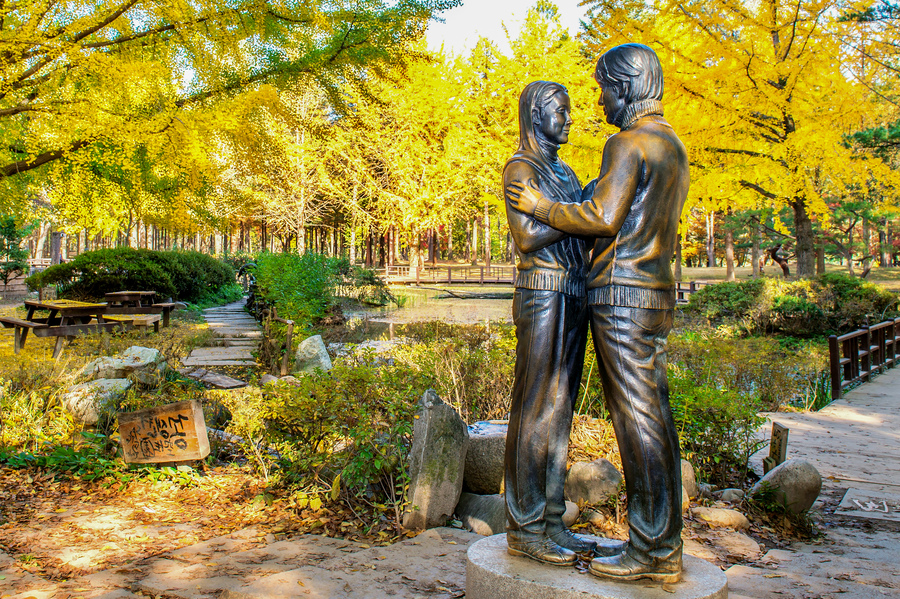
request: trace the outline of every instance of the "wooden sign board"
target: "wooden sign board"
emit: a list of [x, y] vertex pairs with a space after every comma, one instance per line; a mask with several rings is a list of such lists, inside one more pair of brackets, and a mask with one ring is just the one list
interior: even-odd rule
[[199, 401], [190, 400], [118, 415], [120, 440], [127, 463], [167, 463], [203, 459], [211, 452], [203, 413]]
[[763, 465], [764, 473], [768, 473], [770, 470], [784, 462], [786, 458], [789, 429], [775, 422], [773, 422], [769, 456], [763, 460]]

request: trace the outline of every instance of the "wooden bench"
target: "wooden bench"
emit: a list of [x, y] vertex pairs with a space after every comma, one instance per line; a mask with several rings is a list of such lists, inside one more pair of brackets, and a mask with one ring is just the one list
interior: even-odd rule
[[142, 329], [146, 334], [148, 326], [152, 324], [154, 328], [154, 332], [159, 332], [160, 320], [160, 314], [119, 315], [108, 315], [104, 315], [104, 320], [122, 323], [131, 327]]
[[12, 317], [0, 317], [0, 323], [5, 328], [14, 328], [14, 353], [17, 355], [26, 342], [28, 331], [34, 329], [44, 329], [48, 328], [48, 324], [29, 321]]

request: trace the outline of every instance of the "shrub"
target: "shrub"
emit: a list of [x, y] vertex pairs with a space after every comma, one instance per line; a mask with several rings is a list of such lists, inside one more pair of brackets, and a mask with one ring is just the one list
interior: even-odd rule
[[743, 483], [750, 456], [766, 442], [757, 440], [755, 433], [766, 419], [758, 413], [763, 405], [752, 395], [703, 383], [697, 383], [692, 375], [679, 367], [669, 368], [670, 403], [680, 440], [683, 455], [700, 473], [702, 478], [717, 485], [726, 486]]
[[153, 290], [160, 297], [201, 304], [206, 298], [222, 293], [223, 289], [235, 285], [235, 275], [231, 267], [211, 256], [194, 251], [160, 251], [126, 248], [111, 248], [82, 253], [67, 263], [53, 266], [26, 279], [27, 285], [34, 290], [50, 285], [57, 285], [61, 297], [101, 298], [106, 293], [125, 290]]
[[794, 281], [785, 281], [781, 279], [756, 279], [738, 282], [729, 282], [706, 286], [691, 295], [686, 312], [701, 315], [712, 321], [733, 318], [740, 320], [749, 332], [783, 332], [791, 335], [818, 336], [845, 332], [864, 325], [876, 323], [897, 312], [898, 296], [874, 284], [845, 274], [829, 273], [813, 279]]

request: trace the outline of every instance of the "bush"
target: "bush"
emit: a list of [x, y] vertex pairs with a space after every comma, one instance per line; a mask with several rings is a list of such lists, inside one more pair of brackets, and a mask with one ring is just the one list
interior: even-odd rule
[[727, 282], [703, 287], [691, 296], [685, 312], [701, 315], [712, 321], [733, 318], [740, 320], [748, 331], [753, 333], [782, 332], [790, 335], [817, 336], [840, 334], [859, 327], [879, 322], [889, 315], [896, 316], [898, 299], [896, 295], [875, 284], [845, 274], [829, 273], [813, 279], [794, 281], [785, 281], [781, 279], [756, 279], [739, 282]]
[[171, 297], [176, 300], [202, 304], [208, 298], [222, 293], [223, 289], [235, 285], [235, 275], [231, 267], [211, 256], [194, 251], [160, 251], [126, 248], [115, 248], [85, 252], [67, 263], [53, 266], [26, 279], [26, 284], [33, 290], [56, 284], [61, 297], [80, 298], [102, 298], [106, 293], [125, 290], [153, 290], [162, 298]]
[[754, 396], [731, 389], [723, 389], [709, 384], [697, 383], [691, 374], [677, 367], [669, 369], [670, 403], [678, 432], [683, 455], [700, 472], [701, 478], [719, 486], [741, 485], [746, 475], [749, 457], [766, 442], [757, 440], [755, 433], [766, 419], [758, 414], [762, 404]]

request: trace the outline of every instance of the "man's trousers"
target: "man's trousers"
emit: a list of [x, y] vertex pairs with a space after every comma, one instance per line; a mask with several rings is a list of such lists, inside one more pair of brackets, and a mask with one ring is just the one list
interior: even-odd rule
[[591, 304], [589, 308], [591, 328], [606, 404], [612, 420], [622, 461], [628, 499], [629, 545], [628, 551], [636, 560], [646, 563], [680, 557], [682, 544], [680, 535], [682, 527], [681, 504], [682, 499], [679, 442], [670, 406], [666, 364], [666, 339], [672, 327], [673, 311]]

